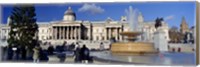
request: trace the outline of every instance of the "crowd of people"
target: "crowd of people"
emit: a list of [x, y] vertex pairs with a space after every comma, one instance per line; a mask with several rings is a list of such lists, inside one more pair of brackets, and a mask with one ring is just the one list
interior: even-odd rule
[[[48, 62], [49, 60], [49, 56], [53, 55], [57, 56], [57, 57], [60, 61], [61, 62], [63, 63], [67, 57], [67, 53], [65, 52], [71, 52], [73, 55], [75, 64], [76, 63], [93, 63], [93, 58], [94, 57], [90, 56], [90, 51], [88, 47], [84, 44], [82, 46], [77, 42], [78, 43], [73, 43], [69, 44], [66, 42], [65, 42], [61, 45], [56, 45], [54, 46], [50, 44], [52, 43], [47, 42], [45, 43], [40, 43], [33, 47], [32, 51], [31, 56], [26, 56], [28, 55], [27, 53], [27, 49], [28, 51], [27, 47], [21, 46], [9, 46], [5, 48], [5, 50], [7, 52], [3, 52], [8, 54], [6, 54], [7, 59], [5, 60], [17, 60], [21, 61], [26, 60], [24, 61], [29, 60], [34, 60], [32, 61], [36, 63], [41, 62]], [[104, 48], [104, 47], [103, 43], [100, 43], [100, 50], [103, 50]]]
[[75, 57], [74, 61], [76, 62], [74, 63], [83, 63], [81, 62], [86, 63], [92, 63], [93, 61], [92, 57], [90, 55], [90, 50], [85, 46], [87, 45], [83, 45], [81, 49], [80, 46], [77, 42], [77, 46], [76, 49], [74, 53]]
[[49, 43], [50, 44], [46, 44], [39, 46], [34, 46], [36, 47], [32, 50], [34, 51], [33, 56], [33, 61], [36, 62], [40, 62], [38, 61], [43, 60], [48, 61], [48, 56], [46, 55], [57, 55], [57, 56], [59, 59], [61, 63], [65, 62], [66, 56], [66, 51], [73, 52], [75, 53], [73, 53], [74, 55], [74, 62], [77, 63], [92, 63], [93, 61], [91, 56], [90, 55], [90, 50], [85, 46], [87, 45], [82, 45], [84, 46], [80, 47], [79, 43], [73, 44], [75, 43], [73, 43], [69, 45], [68, 46], [67, 42], [65, 42], [61, 45], [59, 45], [55, 46], [55, 48]]

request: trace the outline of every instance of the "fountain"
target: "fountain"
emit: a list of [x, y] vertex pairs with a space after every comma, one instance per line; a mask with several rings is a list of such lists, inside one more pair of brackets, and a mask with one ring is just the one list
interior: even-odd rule
[[133, 19], [136, 18], [136, 11], [133, 11], [132, 7], [130, 5], [129, 10], [129, 11], [127, 15], [129, 15], [128, 22], [131, 28], [130, 29], [132, 30], [128, 31], [122, 32], [119, 34], [125, 37], [126, 37], [127, 42], [120, 42], [112, 43], [111, 46], [111, 50], [112, 54], [120, 54], [124, 55], [129, 54], [145, 54], [150, 53], [148, 54], [157, 53], [157, 50], [155, 50], [153, 43], [145, 42], [136, 42], [137, 38], [137, 36], [141, 35], [143, 33], [138, 31], [137, 30], [138, 22]]
[[127, 15], [128, 15], [129, 19], [128, 20], [130, 27], [132, 27], [130, 31], [125, 31], [120, 33], [120, 35], [124, 36], [126, 40], [122, 42], [118, 42], [114, 43], [111, 44], [111, 49], [107, 51], [108, 50], [103, 51], [91, 52], [91, 56], [94, 56], [95, 60], [104, 62], [121, 64], [123, 63], [138, 64], [142, 64], [149, 65], [147, 64], [154, 65], [195, 65], [195, 54], [193, 53], [174, 53], [168, 52], [167, 44], [168, 44], [163, 32], [162, 27], [159, 27], [162, 20], [163, 19], [158, 19], [155, 21], [160, 23], [156, 26], [157, 30], [154, 34], [154, 41], [153, 43], [145, 42], [138, 40], [137, 39], [139, 35], [143, 34], [144, 33], [137, 30], [139, 29], [137, 29], [139, 25], [137, 25], [137, 21], [134, 20], [136, 11], [134, 12], [132, 8], [133, 7], [129, 7], [129, 11]]

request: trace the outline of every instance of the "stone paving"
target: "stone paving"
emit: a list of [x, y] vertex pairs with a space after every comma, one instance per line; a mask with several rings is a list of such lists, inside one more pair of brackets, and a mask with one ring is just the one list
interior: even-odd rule
[[[49, 56], [49, 60], [48, 63], [60, 63], [58, 58], [55, 56]], [[66, 63], [69, 64], [67, 63], [72, 63], [73, 65], [74, 61], [74, 57], [67, 57], [64, 63], [64, 64]], [[108, 64], [110, 63], [106, 63], [94, 60], [94, 63], [92, 64]]]

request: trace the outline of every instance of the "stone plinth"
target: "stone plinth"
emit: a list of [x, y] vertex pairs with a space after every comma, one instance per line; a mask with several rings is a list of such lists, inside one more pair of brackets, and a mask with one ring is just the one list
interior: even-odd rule
[[167, 36], [165, 36], [165, 31], [164, 33], [163, 28], [158, 28], [156, 32], [154, 34], [154, 40], [155, 48], [159, 50], [161, 52], [167, 52], [168, 51], [168, 47]]
[[112, 53], [122, 53], [133, 54], [137, 54], [152, 53], [157, 53], [157, 52], [154, 47], [153, 44], [154, 43], [140, 42], [117, 42], [119, 43], [114, 43], [111, 45], [111, 49]]

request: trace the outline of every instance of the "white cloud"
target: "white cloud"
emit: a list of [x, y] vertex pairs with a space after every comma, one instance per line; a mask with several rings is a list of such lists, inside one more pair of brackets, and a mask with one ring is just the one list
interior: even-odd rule
[[171, 20], [175, 18], [175, 15], [170, 15], [164, 18], [165, 21]]
[[78, 11], [83, 12], [88, 12], [92, 14], [97, 14], [105, 12], [104, 11], [104, 9], [99, 6], [98, 6], [94, 4], [84, 4], [81, 8], [80, 7]]

